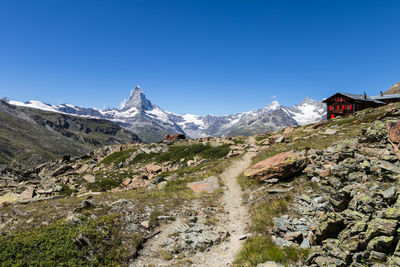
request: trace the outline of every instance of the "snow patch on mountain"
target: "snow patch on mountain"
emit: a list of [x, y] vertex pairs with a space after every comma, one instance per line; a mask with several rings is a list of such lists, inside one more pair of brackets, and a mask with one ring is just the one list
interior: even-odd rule
[[318, 122], [323, 120], [326, 119], [326, 106], [323, 102], [313, 100], [308, 97], [299, 105], [296, 105], [292, 107], [286, 108], [286, 110], [291, 117], [296, 120], [296, 122], [300, 125], [304, 125]]
[[270, 104], [265, 107], [264, 106], [264, 110], [276, 110], [280, 108], [281, 107], [280, 103], [276, 100], [274, 100], [274, 101], [270, 103]]
[[25, 102], [13, 101], [14, 100], [9, 100], [6, 102], [13, 105], [27, 107], [37, 109], [49, 111], [56, 112], [58, 111], [56, 106], [54, 106], [40, 102], [40, 101], [33, 100]]

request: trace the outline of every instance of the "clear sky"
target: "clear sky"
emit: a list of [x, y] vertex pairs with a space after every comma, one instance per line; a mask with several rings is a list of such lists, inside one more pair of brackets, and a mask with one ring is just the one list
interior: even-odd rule
[[385, 90], [400, 80], [400, 1], [396, 0], [337, 0], [293, 1], [221, 0], [162, 0], [158, 1], [148, 0], [48, 0], [0, 0], [0, 96], [22, 101], [34, 99], [53, 104], [69, 103], [89, 107], [118, 107], [120, 103], [136, 85], [140, 85], [149, 99], [166, 110], [177, 113], [212, 114], [231, 114], [265, 106], [275, 98], [283, 105], [292, 105], [300, 102], [307, 96], [316, 99], [321, 99], [337, 91], [360, 93], [364, 90], [371, 96]]

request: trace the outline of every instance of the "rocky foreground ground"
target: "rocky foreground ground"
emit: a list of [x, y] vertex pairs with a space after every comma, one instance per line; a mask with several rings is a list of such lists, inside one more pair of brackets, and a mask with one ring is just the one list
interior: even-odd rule
[[156, 144], [130, 144], [109, 146], [95, 150], [82, 157], [72, 157], [65, 155], [62, 159], [51, 161], [28, 170], [18, 171], [6, 168], [1, 171], [0, 180], [0, 262], [9, 265], [109, 265], [142, 266], [400, 266], [399, 223], [400, 219], [399, 180], [400, 170], [399, 153], [400, 113], [399, 105], [392, 104], [378, 109], [365, 110], [349, 118], [333, 120], [252, 137], [208, 138], [189, 140], [169, 140]]

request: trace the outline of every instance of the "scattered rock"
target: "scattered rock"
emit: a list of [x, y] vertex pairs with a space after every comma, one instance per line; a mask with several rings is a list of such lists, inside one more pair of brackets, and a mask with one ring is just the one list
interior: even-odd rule
[[81, 233], [82, 234], [79, 234], [74, 240], [74, 244], [79, 247], [77, 248], [82, 248], [87, 246], [91, 246], [91, 244], [87, 236], [86, 235]]
[[273, 189], [269, 189], [266, 191], [270, 194], [279, 194], [288, 193], [291, 189], [292, 188], [284, 189], [279, 188], [275, 188]]
[[337, 129], [326, 129], [324, 133], [324, 134], [329, 135], [333, 135], [337, 133]]
[[379, 218], [375, 218], [370, 222], [368, 223], [368, 227], [365, 236], [365, 238], [367, 242], [374, 238], [375, 237], [382, 235], [388, 236], [392, 236], [395, 232], [397, 227], [397, 222], [396, 220], [392, 220]]
[[142, 226], [147, 229], [150, 228], [150, 221], [146, 220], [148, 221], [144, 221], [140, 223], [141, 225]]
[[391, 142], [396, 143], [394, 144], [399, 144], [400, 142], [400, 121], [396, 121], [398, 122], [391, 122], [387, 123], [386, 127], [387, 127], [388, 136]]
[[330, 238], [336, 238], [343, 229], [344, 231], [345, 225], [344, 220], [340, 215], [336, 213], [331, 212], [322, 216], [319, 223], [315, 236], [315, 241], [318, 245], [319, 244], [324, 240]]
[[130, 178], [125, 178], [122, 183], [124, 186], [128, 186], [132, 181], [132, 179]]
[[183, 134], [176, 134], [171, 136], [168, 134], [164, 136], [164, 140], [170, 142], [174, 142], [178, 140], [182, 140], [186, 139], [186, 136]]
[[152, 173], [158, 173], [162, 171], [162, 167], [158, 165], [153, 164], [150, 164], [146, 165], [146, 168], [147, 172]]
[[7, 192], [9, 193], [4, 194], [6, 195], [0, 196], [0, 204], [8, 202], [11, 203], [18, 201], [20, 199], [21, 199], [20, 195], [12, 192]]
[[285, 240], [295, 242], [302, 242], [303, 238], [303, 234], [300, 232], [289, 232], [285, 234], [284, 237]]
[[188, 183], [188, 185], [187, 186], [196, 193], [203, 193], [201, 192], [211, 193], [220, 187], [219, 186], [218, 177], [212, 176], [207, 178], [202, 181]]
[[389, 253], [393, 242], [394, 237], [392, 236], [380, 236], [373, 238], [368, 244], [367, 250], [373, 250], [378, 252]]
[[75, 212], [79, 212], [86, 209], [95, 208], [97, 207], [97, 204], [94, 202], [90, 200], [85, 200], [81, 203], [80, 207], [79, 207], [74, 210]]
[[19, 195], [24, 199], [32, 199], [34, 197], [35, 193], [35, 189], [30, 187], [26, 189]]
[[87, 174], [82, 177], [86, 182], [90, 183], [94, 183], [96, 181], [96, 177], [95, 176], [90, 174]]
[[273, 261], [266, 261], [268, 262], [258, 264], [257, 267], [283, 267], [285, 266], [281, 264]]

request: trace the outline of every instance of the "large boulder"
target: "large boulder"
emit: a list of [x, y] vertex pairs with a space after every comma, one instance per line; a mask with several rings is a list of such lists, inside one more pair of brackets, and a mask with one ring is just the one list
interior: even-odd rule
[[394, 237], [392, 236], [380, 236], [373, 238], [369, 243], [367, 249], [385, 253], [389, 253], [393, 242]]
[[300, 172], [305, 168], [307, 164], [307, 160], [305, 156], [301, 154], [291, 151], [287, 151], [289, 152], [284, 152], [259, 162], [251, 167], [245, 171], [244, 175], [249, 178], [253, 179], [257, 179], [263, 181], [270, 179], [276, 178], [282, 180], [289, 178], [296, 174]]
[[393, 236], [396, 231], [397, 225], [397, 221], [395, 220], [385, 219], [379, 218], [375, 218], [369, 222], [367, 230], [365, 236], [365, 240], [368, 242], [375, 237], [383, 235], [386, 236]]
[[378, 121], [373, 122], [371, 126], [367, 128], [362, 130], [362, 135], [359, 139], [360, 144], [361, 143], [369, 143], [380, 142], [381, 140], [385, 140], [387, 136], [387, 131], [386, 124], [383, 122], [378, 120]]
[[146, 165], [146, 168], [147, 172], [152, 173], [157, 173], [162, 171], [162, 167], [158, 165], [153, 164], [150, 164]]
[[398, 144], [400, 143], [400, 121], [396, 121], [398, 122], [390, 122], [386, 125], [389, 139], [391, 140], [391, 142]]

